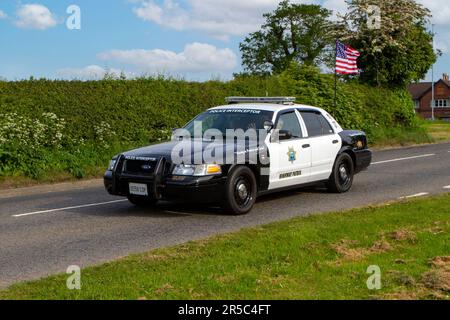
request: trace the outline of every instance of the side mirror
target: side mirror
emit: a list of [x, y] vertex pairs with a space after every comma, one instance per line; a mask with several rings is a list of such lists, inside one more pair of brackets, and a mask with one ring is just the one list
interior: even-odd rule
[[278, 130], [274, 130], [271, 137], [271, 142], [277, 143], [281, 141], [288, 140], [290, 140], [293, 136], [291, 131], [287, 130], [280, 130], [276, 129]]
[[267, 119], [264, 123], [264, 129], [269, 133], [274, 127], [274, 123], [272, 121], [268, 120]]
[[289, 140], [292, 139], [293, 136], [291, 131], [287, 130], [280, 130], [279, 133], [279, 140], [281, 141], [285, 140]]

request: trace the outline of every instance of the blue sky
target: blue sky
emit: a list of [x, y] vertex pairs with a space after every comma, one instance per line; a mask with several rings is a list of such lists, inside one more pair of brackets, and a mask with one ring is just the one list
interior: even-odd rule
[[[0, 76], [12, 80], [34, 77], [81, 79], [101, 78], [106, 70], [116, 73], [125, 72], [128, 76], [159, 73], [181, 76], [194, 80], [204, 80], [214, 78], [229, 79], [233, 73], [241, 70], [239, 43], [247, 33], [257, 30], [262, 21], [262, 13], [273, 10], [278, 4], [278, 0], [138, 0], [36, 0], [32, 1], [18, 0], [0, 0]], [[436, 45], [445, 52], [436, 65], [435, 73], [438, 78], [445, 72], [450, 72], [450, 57], [447, 51], [450, 47], [449, 32], [450, 3], [445, 0], [419, 0], [432, 9], [437, 33]], [[70, 30], [66, 27], [67, 9], [71, 5], [77, 5], [81, 10], [81, 30]], [[336, 11], [342, 11], [345, 7], [344, 0], [299, 0], [295, 2], [316, 2]]]

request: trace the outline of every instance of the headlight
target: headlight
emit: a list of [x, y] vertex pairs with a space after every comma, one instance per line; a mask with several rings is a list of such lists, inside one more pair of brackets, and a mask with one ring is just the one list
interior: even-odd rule
[[109, 171], [113, 171], [115, 167], [117, 160], [114, 159], [110, 161], [108, 168]]
[[172, 173], [173, 175], [184, 176], [200, 176], [217, 175], [222, 173], [220, 165], [213, 164], [203, 165], [188, 165], [180, 164], [182, 165], [177, 165], [174, 169]]

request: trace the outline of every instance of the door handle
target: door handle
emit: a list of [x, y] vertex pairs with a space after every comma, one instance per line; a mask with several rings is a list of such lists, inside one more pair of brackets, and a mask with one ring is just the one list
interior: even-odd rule
[[310, 144], [305, 144], [301, 147], [304, 149], [310, 148]]
[[337, 140], [333, 140], [332, 144], [333, 143], [334, 144], [338, 144], [340, 142]]

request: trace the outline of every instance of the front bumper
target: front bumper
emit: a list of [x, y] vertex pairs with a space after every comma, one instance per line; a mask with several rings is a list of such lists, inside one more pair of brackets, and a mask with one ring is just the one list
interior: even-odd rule
[[360, 150], [354, 151], [355, 155], [356, 162], [355, 165], [355, 173], [358, 173], [368, 168], [370, 165], [372, 161], [372, 151], [368, 149], [364, 149], [366, 150]]
[[[168, 176], [157, 187], [157, 192], [162, 200], [201, 203], [217, 203], [221, 201], [225, 192], [226, 177], [220, 176], [194, 177]], [[104, 184], [106, 189], [110, 194], [114, 195], [127, 197], [130, 196], [129, 191], [129, 183], [139, 183], [146, 184], [151, 191], [155, 185], [153, 178], [126, 175], [116, 176], [111, 171], [107, 171], [104, 177]]]

